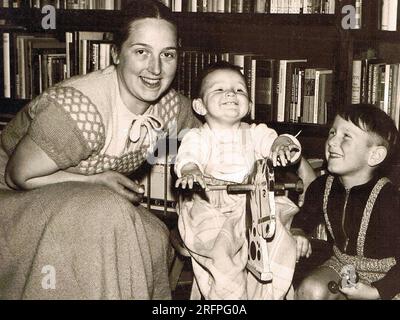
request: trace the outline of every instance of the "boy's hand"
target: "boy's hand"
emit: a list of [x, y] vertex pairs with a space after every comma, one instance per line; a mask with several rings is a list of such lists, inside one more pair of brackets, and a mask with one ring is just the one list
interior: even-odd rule
[[370, 285], [360, 282], [359, 282], [354, 285], [356, 286], [340, 288], [339, 290], [344, 294], [350, 299], [360, 300], [362, 299], [369, 300], [373, 300], [380, 299], [380, 296], [378, 290]]
[[302, 230], [300, 229], [292, 229], [291, 232], [293, 237], [296, 241], [296, 261], [299, 261], [300, 257], [304, 257], [308, 258], [311, 255], [312, 251], [311, 245], [309, 241]]
[[296, 250], [296, 261], [299, 261], [300, 257], [304, 257], [308, 258], [311, 254], [312, 252], [311, 245], [309, 241], [306, 237], [299, 235], [293, 235], [293, 237], [296, 241], [297, 245]]
[[200, 169], [194, 164], [188, 164], [183, 167], [181, 171], [182, 176], [176, 181], [175, 186], [177, 189], [180, 185], [185, 190], [187, 185], [189, 189], [192, 189], [195, 182], [197, 182], [202, 188], [207, 190], [207, 186], [203, 178], [203, 175]]
[[301, 155], [301, 148], [296, 144], [287, 136], [278, 136], [275, 140], [272, 146], [271, 150], [271, 154], [270, 156], [273, 162], [273, 166], [285, 166], [289, 164], [289, 163], [293, 163], [299, 159]]

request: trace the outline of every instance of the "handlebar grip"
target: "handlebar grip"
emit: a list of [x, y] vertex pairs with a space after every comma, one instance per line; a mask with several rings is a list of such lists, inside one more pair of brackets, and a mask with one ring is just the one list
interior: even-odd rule
[[298, 193], [302, 193], [304, 189], [304, 184], [301, 178], [295, 182], [287, 183], [275, 183], [274, 190], [275, 191], [281, 191], [290, 190], [294, 191]]

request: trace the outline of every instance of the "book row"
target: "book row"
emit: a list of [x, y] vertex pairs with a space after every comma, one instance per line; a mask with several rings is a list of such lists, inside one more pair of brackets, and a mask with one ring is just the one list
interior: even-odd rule
[[352, 103], [369, 103], [377, 106], [391, 116], [398, 129], [400, 122], [400, 63], [392, 63], [390, 64], [376, 58], [371, 58], [367, 59], [357, 59], [353, 60], [352, 77]]
[[31, 0], [27, 1], [15, 0], [0, 0], [0, 7], [7, 8], [20, 8], [26, 6], [33, 8], [41, 8], [46, 5], [51, 5], [58, 9], [77, 9], [110, 10], [120, 10], [123, 0]]
[[[251, 113], [251, 118], [262, 121], [294, 122], [313, 123], [323, 124], [327, 122], [329, 108], [332, 98], [332, 84], [333, 70], [308, 66], [306, 59], [292, 60], [279, 60], [249, 53], [222, 53], [198, 51], [180, 51], [179, 56], [179, 66], [174, 85], [177, 90], [192, 99], [197, 96], [197, 81], [202, 71], [207, 65], [220, 60], [228, 61], [240, 67], [245, 77], [251, 99], [255, 106]], [[3, 58], [1, 83], [4, 89], [3, 96], [7, 98], [26, 99], [31, 99], [53, 84], [75, 75], [82, 74], [105, 68], [112, 63], [111, 54], [111, 34], [104, 32], [95, 32], [78, 31], [65, 33], [65, 40], [46, 35], [17, 33], [3, 33]]]
[[3, 42], [2, 59], [3, 62], [1, 66], [3, 70], [1, 80], [4, 89], [3, 93], [4, 98], [31, 99], [56, 83], [74, 75], [83, 74], [105, 68], [111, 63], [111, 51], [110, 34], [101, 32], [80, 32], [66, 32], [65, 39], [58, 39], [52, 36], [48, 36], [41, 34], [7, 33], [3, 33], [2, 38]]
[[307, 59], [287, 60], [273, 59], [260, 55], [237, 53], [222, 53], [195, 51], [182, 51], [180, 55], [180, 66], [174, 83], [179, 92], [190, 98], [198, 97], [198, 79], [204, 67], [211, 63], [221, 60], [230, 62], [240, 67], [244, 75], [251, 99], [254, 103], [254, 107], [251, 111], [251, 119], [266, 122], [296, 122], [320, 124], [325, 124], [329, 116], [330, 107], [332, 99], [333, 70], [308, 66]]
[[166, 5], [176, 12], [192, 12], [237, 13], [256, 13], [289, 14], [335, 14], [335, 0], [186, 0], [160, 0]]
[[[187, 12], [232, 13], [254, 13], [299, 14], [335, 14], [335, 0], [159, 0], [176, 12]], [[120, 10], [129, 0], [125, 1], [121, 0], [32, 0], [24, 2], [20, 0], [0, 0], [0, 7], [9, 8], [19, 8], [25, 6], [32, 8], [40, 8], [46, 5], [52, 5], [59, 9], [91, 9]]]

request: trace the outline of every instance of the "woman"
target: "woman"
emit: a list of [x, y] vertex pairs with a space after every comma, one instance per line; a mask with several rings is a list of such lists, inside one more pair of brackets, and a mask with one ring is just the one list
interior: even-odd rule
[[143, 192], [143, 188], [126, 177], [141, 165], [154, 148], [158, 139], [170, 130], [198, 125], [192, 113], [188, 100], [170, 89], [177, 68], [177, 32], [170, 10], [155, 0], [132, 2], [125, 11], [127, 20], [120, 32], [116, 34], [113, 56], [114, 66], [90, 74], [69, 79], [48, 90], [31, 102], [10, 122], [1, 135], [0, 162], [0, 289], [0, 298], [17, 299], [23, 298], [64, 299], [170, 299], [168, 279], [169, 246], [167, 229], [160, 221], [140, 206], [135, 206]]

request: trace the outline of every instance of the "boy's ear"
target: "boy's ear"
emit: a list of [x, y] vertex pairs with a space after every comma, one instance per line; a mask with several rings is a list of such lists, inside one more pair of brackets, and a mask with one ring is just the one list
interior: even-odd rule
[[205, 116], [207, 113], [207, 109], [205, 107], [201, 98], [197, 98], [193, 100], [192, 105], [193, 108], [196, 113], [202, 116]]
[[111, 54], [114, 65], [118, 65], [120, 61], [119, 60], [119, 54], [117, 49], [114, 44], [111, 48]]
[[382, 163], [385, 159], [387, 155], [387, 151], [386, 147], [382, 146], [375, 146], [371, 152], [368, 160], [368, 164], [371, 166], [376, 166]]

